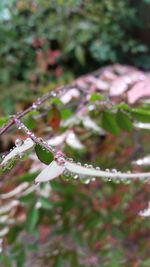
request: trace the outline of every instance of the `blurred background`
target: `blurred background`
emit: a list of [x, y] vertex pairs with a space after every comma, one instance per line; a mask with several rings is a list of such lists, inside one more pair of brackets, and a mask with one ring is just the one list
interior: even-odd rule
[[[67, 1], [59, 0], [54, 1], [38, 0], [1, 0], [0, 3], [0, 104], [0, 112], [4, 115], [12, 113], [16, 110], [20, 109], [20, 105], [24, 106], [31, 102], [34, 97], [58, 85], [68, 83], [74, 78], [80, 75], [91, 71], [102, 66], [118, 62], [124, 64], [129, 64], [137, 66], [145, 70], [150, 70], [150, 64], [149, 52], [150, 42], [150, 20], [149, 16], [150, 8], [149, 0], [116, 0], [118, 1], [108, 0], [95, 1], [89, 0], [84, 1], [78, 0], [71, 0]], [[30, 99], [27, 97], [30, 92]]]
[[[39, 96], [61, 85], [69, 84], [76, 78], [100, 68], [118, 63], [133, 66], [140, 69], [144, 72], [149, 72], [150, 68], [150, 0], [144, 0], [16, 0], [0, 0], [0, 115], [2, 119], [2, 125], [7, 116], [24, 109], [31, 105]], [[140, 217], [137, 212], [147, 207], [150, 197], [149, 186], [138, 182], [129, 185], [109, 183], [98, 181], [87, 185], [64, 179], [56, 179], [49, 184], [41, 186], [40, 192], [29, 192], [25, 195], [18, 195], [17, 200], [19, 205], [12, 210], [10, 216], [9, 230], [4, 238], [5, 253], [0, 255], [1, 267], [27, 267], [31, 266], [36, 267], [120, 267], [150, 267], [150, 227], [149, 219]], [[87, 140], [82, 139], [88, 150], [79, 152], [66, 145], [64, 151], [70, 156], [82, 162], [95, 163], [103, 168], [109, 168], [118, 167], [125, 171], [132, 168], [131, 161], [149, 153], [150, 145], [150, 138], [148, 132], [143, 130], [139, 133], [135, 130], [128, 132], [124, 131], [117, 137], [110, 133], [106, 135], [97, 136], [94, 132], [91, 136], [77, 127], [76, 131], [79, 136], [86, 134]], [[27, 181], [30, 188], [38, 171], [41, 167], [35, 158], [30, 159], [26, 158], [25, 162], [18, 163], [16, 167], [1, 175], [1, 193], [10, 191]], [[0, 140], [1, 152], [9, 150], [20, 133], [14, 131], [3, 136]], [[53, 127], [54, 133], [61, 132], [59, 126], [60, 122], [59, 103], [51, 112], [52, 116], [48, 123], [52, 123], [52, 118], [56, 118]], [[37, 125], [29, 118], [28, 124], [38, 135], [43, 137], [48, 134], [39, 129], [48, 121], [41, 122]], [[1, 218], [2, 211], [0, 207], [0, 230], [4, 229], [8, 217]], [[0, 205], [8, 204], [6, 200], [0, 198]], [[39, 200], [41, 204], [40, 210], [34, 209]], [[70, 117], [66, 111], [60, 115], [64, 118]], [[141, 171], [139, 166], [133, 169]]]

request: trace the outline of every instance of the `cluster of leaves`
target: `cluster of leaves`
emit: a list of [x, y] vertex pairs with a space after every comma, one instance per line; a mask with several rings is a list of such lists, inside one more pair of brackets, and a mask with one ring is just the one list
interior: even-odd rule
[[[5, 101], [1, 101], [8, 113], [12, 113], [12, 106], [14, 95], [18, 95], [18, 99], [26, 99], [26, 84], [33, 92], [40, 85], [46, 82], [57, 80], [62, 84], [72, 78], [72, 73], [78, 74], [95, 68], [95, 66], [115, 62], [125, 62], [133, 63], [135, 59], [138, 61], [138, 56], [146, 54], [148, 48], [144, 45], [136, 41], [133, 37], [134, 27], [142, 27], [142, 21], [139, 20], [138, 10], [138, 6], [132, 7], [128, 1], [121, 0], [115, 1], [111, 0], [105, 1], [83, 1], [79, 0], [65, 1], [49, 1], [43, 0], [37, 1], [27, 0], [13, 0], [9, 1], [1, 1], [0, 12], [0, 53], [1, 57], [0, 70], [0, 79], [1, 87], [5, 93]], [[11, 83], [11, 90], [8, 89]], [[70, 27], [68, 28], [68, 22]]]

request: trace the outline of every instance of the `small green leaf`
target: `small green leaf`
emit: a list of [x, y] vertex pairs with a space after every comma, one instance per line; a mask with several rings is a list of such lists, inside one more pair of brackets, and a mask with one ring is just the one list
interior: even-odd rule
[[53, 159], [53, 157], [52, 153], [48, 152], [50, 151], [44, 150], [43, 149], [38, 143], [35, 147], [35, 151], [37, 156], [39, 160], [45, 164], [47, 164], [47, 165], [51, 163]]
[[26, 227], [27, 231], [31, 233], [33, 230], [34, 230], [39, 218], [39, 209], [35, 208], [35, 206], [31, 208], [28, 212], [26, 222]]
[[131, 131], [132, 129], [132, 123], [128, 116], [124, 113], [122, 111], [118, 111], [116, 117], [117, 124], [118, 124], [120, 128], [126, 131]]
[[8, 117], [3, 117], [1, 118], [0, 119], [0, 127], [1, 127], [6, 123], [8, 122]]
[[123, 102], [122, 102], [118, 104], [116, 104], [113, 106], [117, 109], [124, 110], [129, 110], [129, 108], [128, 104], [127, 104]]
[[63, 265], [63, 258], [61, 254], [57, 254], [59, 255], [57, 256], [55, 262], [53, 266], [56, 267], [62, 267]]
[[42, 206], [42, 208], [47, 209], [48, 209], [48, 210], [52, 208], [53, 205], [52, 204], [48, 199], [44, 197], [40, 197], [40, 199], [39, 200]]
[[29, 116], [24, 122], [25, 126], [30, 129], [31, 129], [31, 130], [35, 128], [35, 120], [31, 117], [33, 116]]
[[114, 116], [111, 112], [107, 111], [103, 111], [102, 118], [102, 127], [107, 131], [115, 135], [118, 135], [119, 133], [119, 129]]
[[62, 120], [66, 120], [72, 116], [72, 112], [68, 109], [62, 109], [61, 112], [61, 116]]
[[93, 93], [91, 96], [89, 101], [91, 102], [100, 101], [104, 99], [105, 98], [101, 95], [96, 93]]
[[62, 103], [60, 99], [58, 98], [52, 98], [50, 102], [51, 105], [56, 105], [57, 106], [62, 105]]

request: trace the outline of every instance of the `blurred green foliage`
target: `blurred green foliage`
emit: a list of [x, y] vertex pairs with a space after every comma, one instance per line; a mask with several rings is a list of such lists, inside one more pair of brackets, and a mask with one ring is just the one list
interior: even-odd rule
[[143, 68], [149, 68], [150, 64], [147, 57], [148, 47], [136, 38], [135, 30], [144, 26], [142, 20], [139, 16], [139, 11], [141, 4], [134, 6], [128, 0], [96, 0], [92, 1], [72, 0], [68, 1], [58, 0], [53, 0], [49, 1], [45, 0], [18, 0], [4, 1], [2, 0], [0, 4], [0, 89], [3, 93], [2, 110], [5, 105], [5, 113], [9, 114], [13, 112], [13, 103], [16, 98], [23, 101], [27, 99], [26, 93], [29, 89], [31, 97], [38, 92], [39, 86], [47, 84], [50, 82], [52, 87], [56, 83], [66, 83], [76, 75], [92, 70], [102, 65], [117, 62], [128, 64], [136, 64]]

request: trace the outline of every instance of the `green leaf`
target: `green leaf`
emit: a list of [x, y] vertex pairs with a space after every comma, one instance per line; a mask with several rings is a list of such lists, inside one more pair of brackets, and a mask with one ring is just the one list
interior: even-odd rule
[[12, 267], [12, 263], [10, 258], [8, 258], [10, 257], [6, 255], [1, 253], [0, 256], [0, 266], [5, 267]]
[[91, 96], [89, 101], [91, 102], [100, 101], [104, 99], [104, 96], [101, 95], [96, 93], [93, 93]]
[[117, 123], [121, 129], [122, 129], [126, 131], [131, 131], [132, 129], [132, 123], [128, 116], [124, 113], [122, 111], [118, 111], [116, 115], [116, 119]]
[[77, 59], [81, 65], [85, 65], [85, 57], [84, 50], [79, 44], [77, 47], [76, 45], [75, 51], [75, 55]]
[[143, 267], [149, 267], [150, 265], [150, 259], [145, 259], [143, 262]]
[[18, 235], [22, 229], [21, 226], [16, 226], [18, 225], [14, 226], [10, 229], [7, 239], [9, 244], [13, 244], [11, 243], [15, 242], [15, 240], [16, 240]]
[[50, 151], [44, 150], [43, 149], [38, 143], [35, 147], [35, 151], [37, 156], [39, 160], [45, 164], [47, 164], [47, 165], [51, 163], [53, 159], [53, 157], [52, 153], [48, 152]]
[[1, 118], [0, 119], [0, 127], [1, 127], [6, 123], [8, 122], [8, 117], [3, 117]]
[[62, 267], [63, 265], [63, 258], [61, 254], [57, 254], [59, 255], [57, 256], [55, 262], [53, 266], [56, 267]]
[[114, 116], [111, 112], [107, 111], [103, 111], [102, 118], [102, 127], [107, 131], [115, 135], [118, 135], [119, 133], [119, 128], [117, 124]]
[[35, 208], [35, 206], [31, 208], [28, 212], [26, 222], [26, 228], [28, 232], [32, 233], [33, 229], [34, 230], [39, 218], [39, 209]]
[[52, 204], [48, 199], [44, 197], [40, 197], [40, 199], [39, 200], [42, 206], [42, 208], [47, 209], [48, 209], [48, 210], [52, 208], [53, 205]]
[[22, 248], [22, 250], [20, 250], [20, 252], [16, 259], [16, 267], [23, 267], [24, 266], [25, 258], [25, 252]]
[[62, 105], [62, 103], [60, 99], [58, 98], [52, 98], [50, 102], [50, 104], [56, 105], [57, 106]]
[[130, 112], [133, 117], [134, 118], [139, 121], [142, 122], [146, 122], [144, 123], [150, 122], [150, 111], [145, 109], [134, 108], [130, 110]]
[[61, 112], [61, 116], [62, 120], [67, 120], [69, 118], [73, 115], [71, 111], [68, 109], [62, 109]]
[[125, 110], [129, 110], [129, 108], [128, 104], [127, 104], [123, 102], [122, 102], [118, 104], [116, 104], [113, 106], [117, 109]]
[[31, 130], [35, 128], [35, 121], [30, 115], [24, 122], [25, 126], [30, 129], [31, 129]]

